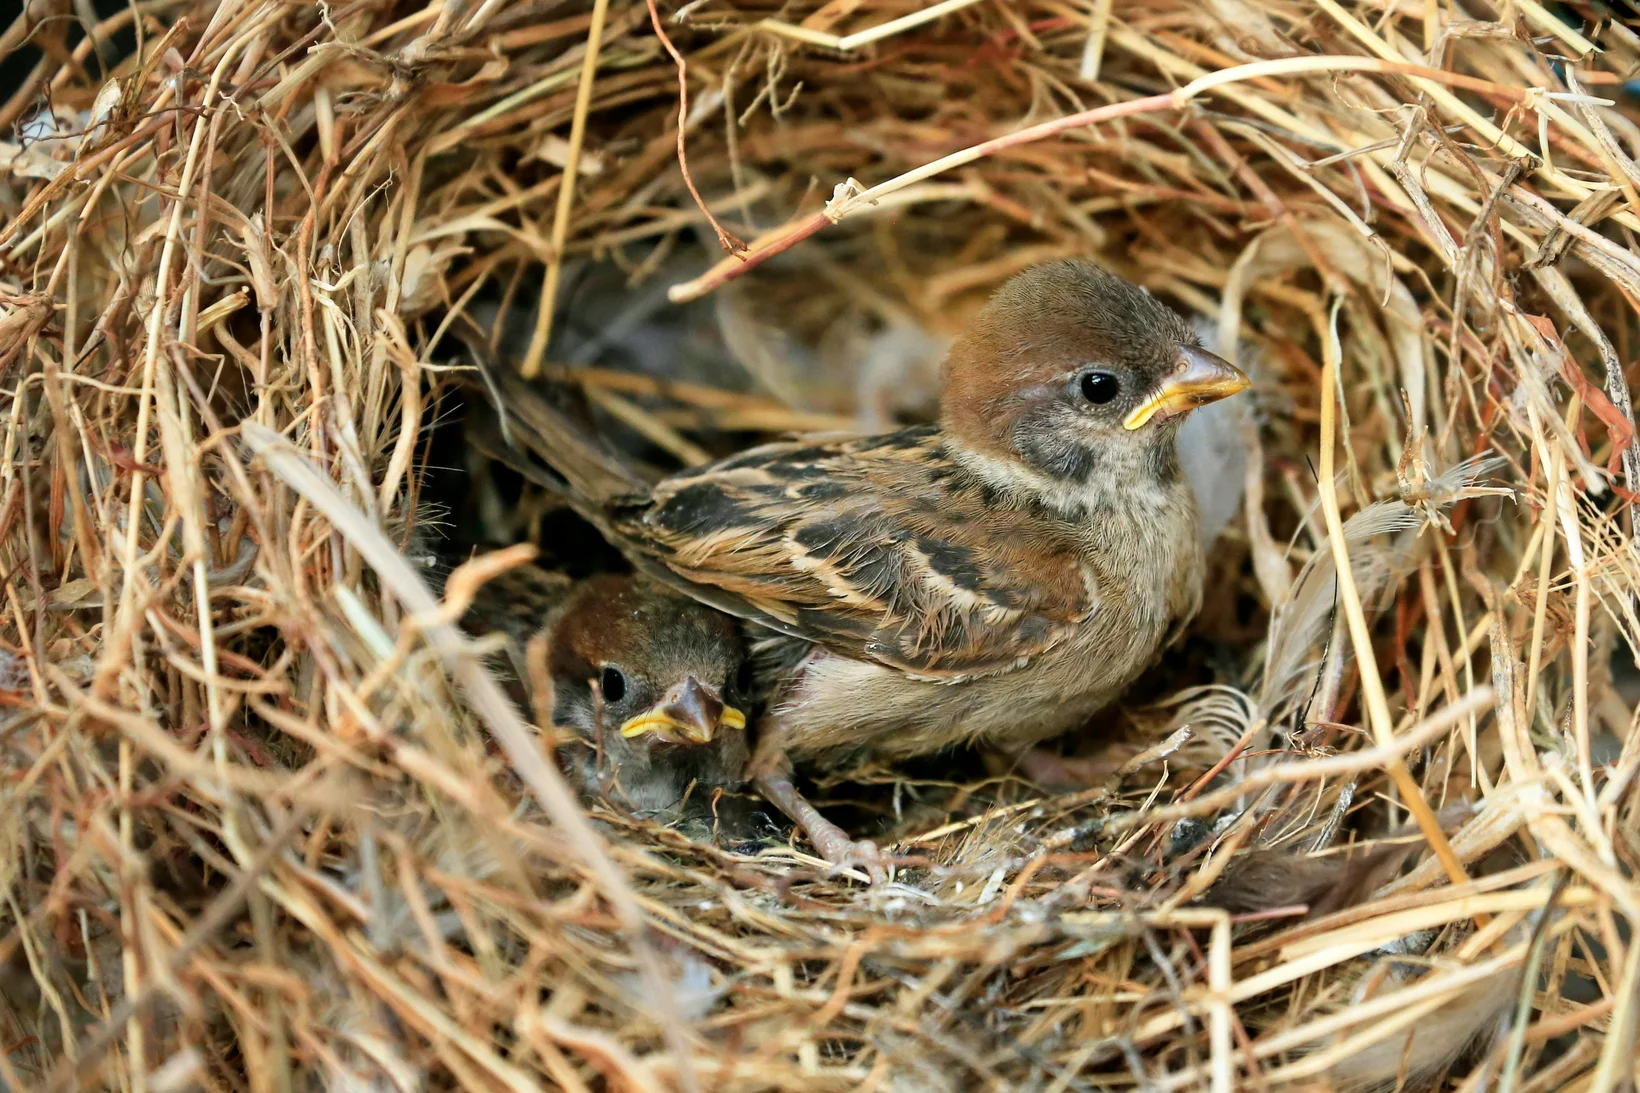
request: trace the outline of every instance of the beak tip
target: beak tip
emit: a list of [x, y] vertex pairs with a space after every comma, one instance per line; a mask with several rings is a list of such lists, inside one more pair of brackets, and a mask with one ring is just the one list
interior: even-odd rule
[[712, 743], [722, 728], [744, 728], [744, 716], [724, 704], [715, 692], [703, 685], [692, 675], [670, 690], [660, 702], [622, 727], [622, 735], [628, 738], [649, 734], [674, 742], [701, 745]]
[[1164, 419], [1181, 416], [1199, 407], [1231, 396], [1252, 386], [1251, 380], [1242, 370], [1217, 355], [1195, 346], [1182, 346], [1179, 351], [1178, 368], [1163, 383], [1155, 396], [1129, 414], [1124, 423], [1126, 430], [1136, 430], [1155, 418]]

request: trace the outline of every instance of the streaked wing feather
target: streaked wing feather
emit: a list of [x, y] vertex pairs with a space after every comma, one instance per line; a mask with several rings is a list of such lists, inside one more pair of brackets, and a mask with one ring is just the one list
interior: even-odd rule
[[1096, 606], [1076, 553], [1058, 522], [1001, 507], [1001, 501], [949, 460], [931, 429], [911, 429], [881, 437], [767, 446], [665, 481], [649, 496], [615, 506], [610, 523], [645, 569], [717, 607], [834, 651], [933, 678], [962, 678], [1008, 670], [1064, 641]]

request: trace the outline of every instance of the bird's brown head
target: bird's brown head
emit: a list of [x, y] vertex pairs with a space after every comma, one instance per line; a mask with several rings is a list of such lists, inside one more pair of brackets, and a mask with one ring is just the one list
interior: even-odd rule
[[1020, 462], [1035, 473], [1060, 482], [1081, 483], [1098, 469], [1171, 471], [1175, 431], [1189, 410], [1243, 390], [1250, 382], [1237, 368], [1205, 350], [1183, 319], [1144, 289], [1085, 260], [1068, 259], [1032, 266], [1005, 283], [952, 347], [945, 364], [942, 424], [953, 441], [987, 459]]
[[555, 722], [591, 737], [601, 716], [606, 741], [613, 735], [637, 743], [708, 745], [724, 731], [744, 731], [751, 670], [738, 624], [727, 616], [676, 593], [619, 576], [604, 576], [582, 582], [548, 633], [548, 668], [553, 684]]

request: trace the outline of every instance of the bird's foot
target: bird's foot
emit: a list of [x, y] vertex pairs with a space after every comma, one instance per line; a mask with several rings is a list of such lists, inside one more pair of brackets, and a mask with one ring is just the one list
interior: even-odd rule
[[804, 828], [820, 857], [838, 869], [857, 868], [864, 871], [874, 885], [886, 882], [894, 860], [882, 852], [872, 840], [852, 840], [836, 825], [822, 819], [821, 824]]
[[799, 793], [787, 774], [779, 772], [756, 777], [756, 785], [766, 798], [797, 824], [808, 837], [821, 857], [837, 868], [858, 868], [863, 870], [872, 883], [881, 883], [887, 880], [891, 862], [872, 842], [852, 840], [840, 827], [830, 821]]

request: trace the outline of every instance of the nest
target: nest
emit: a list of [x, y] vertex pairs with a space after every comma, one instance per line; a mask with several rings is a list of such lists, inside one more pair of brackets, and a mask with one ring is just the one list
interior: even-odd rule
[[[1427, 1087], [1613, 1090], [1633, 1081], [1640, 970], [1634, 695], [1637, 451], [1628, 388], [1640, 327], [1639, 37], [1605, 6], [1254, 0], [839, 2], [301, 4], [148, 0], [87, 23], [89, 6], [31, 3], [2, 39], [38, 59], [0, 109], [0, 573], [0, 1088], [178, 1090], [1029, 1090]], [[1203, 462], [1220, 517], [1203, 614], [1129, 698], [1064, 747], [1086, 787], [1049, 793], [972, 755], [856, 772], [820, 796], [906, 863], [886, 886], [824, 868], [782, 825], [735, 845], [572, 796], [419, 560], [534, 539], [571, 570], [609, 565], [608, 550], [469, 454], [447, 328], [466, 314], [516, 366], [580, 383], [613, 436], [677, 466], [776, 434], [925, 417], [943, 341], [1008, 274], [1058, 255], [1091, 255], [1187, 311], [1256, 377], [1255, 394]]]

